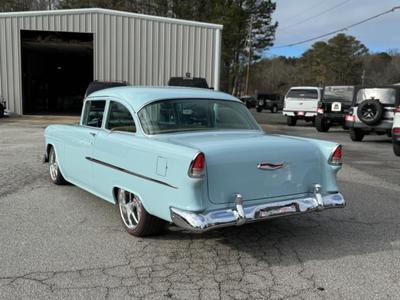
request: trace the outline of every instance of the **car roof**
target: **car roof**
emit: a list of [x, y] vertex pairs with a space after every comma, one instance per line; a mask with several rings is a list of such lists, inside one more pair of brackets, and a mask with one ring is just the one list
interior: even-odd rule
[[119, 87], [104, 89], [93, 93], [85, 99], [89, 99], [103, 97], [115, 97], [124, 100], [129, 103], [134, 110], [138, 111], [147, 104], [158, 100], [177, 99], [186, 99], [190, 98], [207, 99], [213, 99], [235, 101], [242, 103], [241, 101], [231, 95], [222, 92], [199, 88], [175, 87], [142, 87], [128, 86], [126, 87]]

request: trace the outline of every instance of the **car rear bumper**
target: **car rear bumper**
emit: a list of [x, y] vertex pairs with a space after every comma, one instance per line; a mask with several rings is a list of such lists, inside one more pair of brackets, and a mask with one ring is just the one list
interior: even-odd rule
[[196, 232], [204, 232], [213, 229], [230, 226], [239, 225], [252, 222], [261, 221], [273, 218], [297, 214], [301, 214], [313, 211], [319, 211], [330, 208], [340, 208], [345, 206], [345, 200], [340, 193], [329, 194], [322, 197], [317, 187], [317, 191], [309, 197], [269, 203], [245, 207], [239, 201], [235, 200], [236, 208], [212, 211], [205, 214], [200, 214], [171, 207], [170, 212], [173, 223], [179, 227]]
[[323, 114], [318, 114], [317, 116], [322, 118], [326, 118], [330, 120], [331, 122], [340, 123], [345, 123], [345, 114], [343, 113], [325, 113]]
[[309, 118], [314, 117], [318, 114], [316, 112], [304, 111], [293, 111], [283, 110], [283, 115], [288, 116], [294, 116], [300, 119], [305, 118]]

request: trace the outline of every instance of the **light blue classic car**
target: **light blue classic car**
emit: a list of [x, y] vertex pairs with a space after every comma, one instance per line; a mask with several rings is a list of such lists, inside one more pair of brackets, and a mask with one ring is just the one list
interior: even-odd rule
[[236, 225], [278, 217], [343, 206], [345, 202], [336, 185], [336, 175], [341, 167], [342, 147], [336, 143], [295, 137], [265, 134], [241, 101], [227, 94], [204, 89], [172, 88], [121, 87], [102, 90], [92, 94], [85, 99], [80, 124], [72, 125], [51, 125], [45, 129], [45, 161], [49, 161], [50, 177], [55, 184], [72, 183], [107, 201], [118, 205], [122, 221], [128, 232], [139, 237], [157, 233], [168, 223], [173, 223], [184, 229], [201, 232], [220, 227]]

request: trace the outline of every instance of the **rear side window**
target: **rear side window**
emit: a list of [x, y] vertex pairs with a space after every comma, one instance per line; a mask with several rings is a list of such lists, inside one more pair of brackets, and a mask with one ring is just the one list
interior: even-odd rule
[[108, 121], [106, 127], [107, 129], [111, 130], [129, 132], [135, 133], [136, 132], [136, 128], [133, 117], [132, 116], [129, 110], [123, 105], [117, 102], [112, 101], [110, 104], [109, 114]]
[[288, 92], [287, 97], [290, 98], [294, 98], [311, 99], [318, 99], [318, 91], [314, 89], [292, 89]]
[[102, 100], [97, 100], [95, 101], [87, 101], [85, 105], [84, 113], [82, 121], [82, 124], [87, 126], [99, 128], [101, 127], [104, 114], [104, 112], [106, 101]]
[[374, 99], [378, 100], [383, 104], [392, 104], [394, 105], [396, 101], [396, 89], [392, 88], [363, 88], [365, 89], [360, 89], [357, 93], [357, 97], [356, 99], [358, 104], [365, 100]]

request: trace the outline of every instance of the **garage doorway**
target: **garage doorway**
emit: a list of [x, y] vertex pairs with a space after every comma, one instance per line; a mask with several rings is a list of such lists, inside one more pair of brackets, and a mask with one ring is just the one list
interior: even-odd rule
[[75, 115], [80, 113], [86, 88], [93, 79], [93, 34], [83, 33], [74, 33], [43, 31], [33, 31], [21, 30], [21, 39], [22, 73], [23, 109], [23, 114], [46, 114]]

